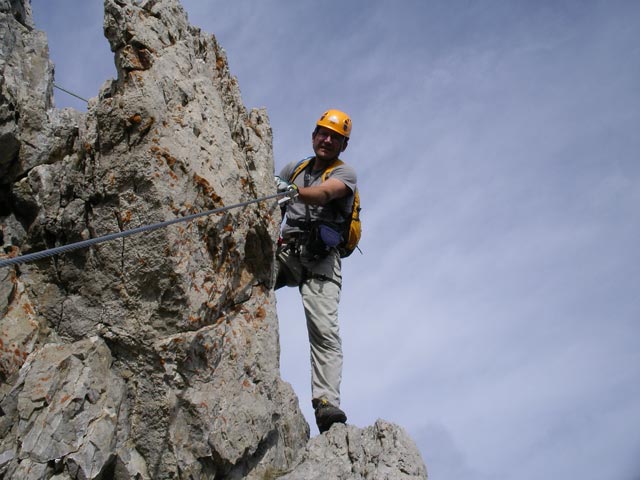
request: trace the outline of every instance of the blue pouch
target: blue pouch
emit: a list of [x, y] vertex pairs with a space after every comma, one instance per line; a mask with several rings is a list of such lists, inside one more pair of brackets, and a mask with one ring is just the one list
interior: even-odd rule
[[333, 228], [329, 226], [324, 224], [319, 224], [319, 230], [320, 236], [323, 242], [327, 247], [331, 248], [335, 247], [339, 245], [341, 241], [341, 233]]

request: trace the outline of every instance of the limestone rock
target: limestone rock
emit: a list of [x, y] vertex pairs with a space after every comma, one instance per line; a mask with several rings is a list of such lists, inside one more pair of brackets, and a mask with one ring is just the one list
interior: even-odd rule
[[[0, 475], [9, 478], [214, 478], [260, 478], [272, 468], [289, 468], [310, 433], [291, 387], [280, 379], [275, 297], [271, 288], [279, 211], [274, 202], [266, 202], [157, 231], [1, 271], [0, 317]], [[178, 1], [105, 1], [105, 32], [114, 52], [119, 78], [106, 82], [98, 97], [91, 100], [87, 114], [52, 108], [52, 73], [44, 34], [33, 29], [28, 3], [4, 0], [0, 8], [2, 36], [2, 144], [0, 212], [3, 251], [7, 255], [25, 253], [274, 194], [271, 132], [265, 111], [245, 111], [238, 88], [215, 38], [192, 28]]]
[[400, 427], [379, 419], [373, 426], [362, 429], [347, 425], [334, 425], [328, 432], [313, 439], [309, 443], [298, 465], [289, 473], [281, 477], [281, 480], [322, 480], [326, 479], [347, 480], [418, 480], [427, 478], [427, 472], [419, 452], [414, 443]]
[[[0, 418], [0, 428], [4, 437], [5, 457], [11, 456], [13, 460], [8, 471], [10, 478], [34, 479], [47, 478], [46, 473], [55, 473], [66, 468], [71, 477], [95, 478], [110, 469], [114, 460], [119, 415], [123, 413], [122, 405], [126, 403], [126, 393], [124, 381], [111, 370], [112, 357], [104, 341], [97, 337], [69, 344], [46, 344], [28, 359], [22, 369], [14, 387], [3, 403], [4, 416]], [[13, 420], [8, 413], [15, 413]]]
[[[277, 319], [273, 289], [274, 255], [281, 212], [274, 201], [267, 201], [0, 271], [0, 478], [41, 479], [76, 479], [275, 478], [308, 470], [320, 456], [339, 458], [347, 438], [354, 471], [383, 473], [363, 478], [418, 478], [393, 474], [416, 471], [412, 447], [393, 426], [378, 424], [373, 432], [338, 427], [311, 443], [299, 464], [310, 431], [291, 387], [280, 379]], [[53, 71], [44, 34], [35, 29], [26, 0], [0, 0], [0, 70], [0, 257], [29, 253], [270, 195], [274, 193], [271, 131], [265, 110], [245, 110], [236, 80], [230, 75], [225, 55], [215, 38], [191, 26], [178, 0], [105, 0], [104, 31], [114, 54], [118, 78], [106, 81], [86, 113], [52, 108]], [[389, 449], [385, 439], [394, 439], [397, 451]], [[333, 460], [332, 472], [342, 468]]]

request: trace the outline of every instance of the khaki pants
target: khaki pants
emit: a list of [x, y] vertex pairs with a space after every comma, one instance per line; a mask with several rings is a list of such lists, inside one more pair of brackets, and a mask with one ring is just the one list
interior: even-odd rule
[[277, 257], [276, 289], [285, 286], [298, 286], [302, 298], [307, 324], [311, 356], [312, 380], [312, 399], [324, 399], [336, 406], [340, 406], [340, 386], [342, 375], [343, 354], [338, 322], [338, 307], [340, 296], [342, 279], [341, 274], [341, 260], [337, 250], [332, 250], [327, 257], [315, 261], [306, 259], [285, 247], [279, 250]]

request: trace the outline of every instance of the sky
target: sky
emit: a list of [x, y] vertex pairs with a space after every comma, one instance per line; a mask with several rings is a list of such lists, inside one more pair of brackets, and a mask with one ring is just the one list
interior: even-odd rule
[[[311, 153], [311, 132], [322, 111], [334, 107], [348, 112], [354, 121], [350, 143], [342, 158], [356, 168], [362, 200], [363, 250], [344, 260], [340, 321], [345, 359], [341, 402], [351, 424], [364, 428], [381, 418], [400, 424], [417, 443], [433, 480], [570, 479], [640, 480], [640, 41], [640, 1], [359, 0], [314, 2], [305, 0], [182, 0], [191, 23], [216, 37], [226, 52], [247, 108], [266, 107], [273, 130], [276, 170]], [[47, 31], [57, 84], [86, 98], [96, 96], [104, 81], [115, 76], [113, 57], [102, 34], [102, 2], [97, 0], [32, 0], [36, 28]], [[297, 289], [278, 291], [282, 377], [294, 386], [314, 435], [306, 327]], [[86, 109], [82, 103], [56, 90], [56, 106]]]

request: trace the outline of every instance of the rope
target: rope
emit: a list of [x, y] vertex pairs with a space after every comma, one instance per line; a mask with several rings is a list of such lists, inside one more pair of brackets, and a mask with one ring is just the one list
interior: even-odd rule
[[88, 103], [88, 100], [74, 93], [59, 86], [54, 83], [53, 86], [58, 89], [68, 94], [85, 102], [86, 103]]
[[245, 207], [249, 205], [279, 197], [286, 197], [288, 193], [284, 192], [271, 195], [228, 206], [202, 212], [154, 224], [139, 227], [123, 231], [81, 241], [74, 243], [37, 252], [23, 255], [12, 258], [0, 260], [0, 268], [29, 262], [80, 249], [121, 238], [124, 238], [139, 233], [151, 231], [166, 227], [175, 224], [190, 221], [194, 219], [230, 210], [232, 209]]

